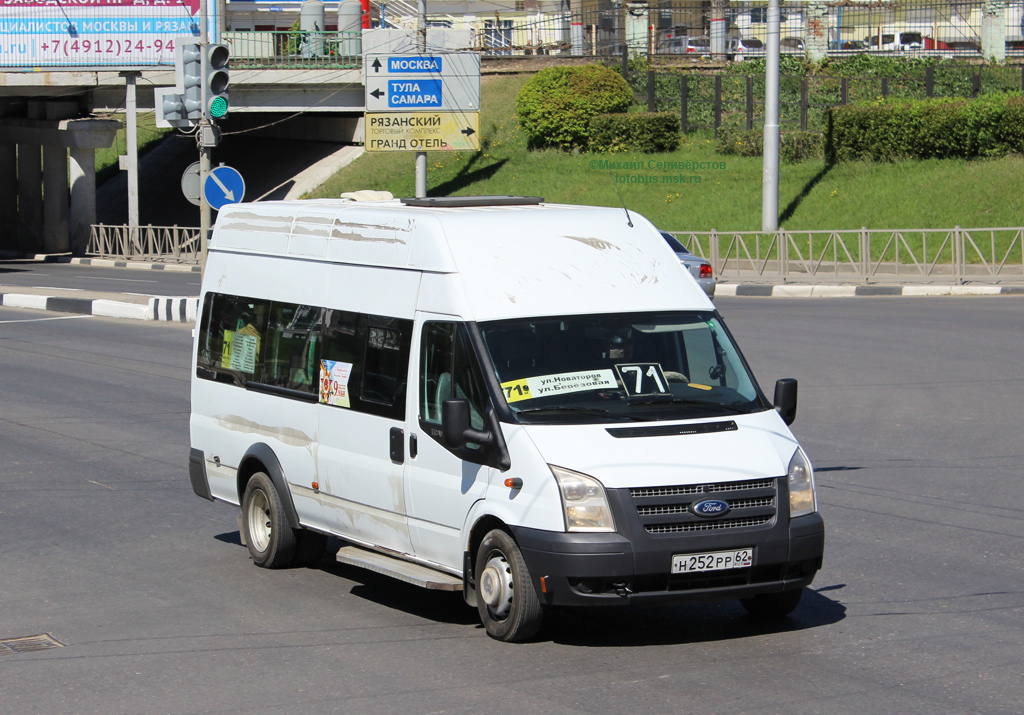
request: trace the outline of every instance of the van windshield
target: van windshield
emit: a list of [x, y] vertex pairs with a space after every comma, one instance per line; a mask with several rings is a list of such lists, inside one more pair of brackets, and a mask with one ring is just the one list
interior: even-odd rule
[[536, 318], [480, 323], [481, 333], [509, 408], [520, 422], [567, 424], [690, 419], [757, 412], [768, 408], [734, 343], [717, 315], [707, 312], [670, 312], [662, 313], [629, 313]]

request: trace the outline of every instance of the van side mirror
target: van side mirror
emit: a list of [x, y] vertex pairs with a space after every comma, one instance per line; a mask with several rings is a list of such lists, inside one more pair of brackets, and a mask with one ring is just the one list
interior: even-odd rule
[[447, 447], [454, 450], [463, 448], [469, 443], [480, 444], [487, 453], [487, 464], [502, 471], [507, 471], [511, 466], [511, 459], [495, 411], [489, 407], [485, 416], [485, 422], [488, 428], [480, 431], [471, 427], [470, 406], [467, 399], [446, 399], [442, 404], [442, 438]]
[[774, 396], [774, 407], [780, 414], [783, 420], [787, 425], [791, 425], [795, 419], [797, 411], [797, 402], [798, 384], [796, 379], [792, 378], [783, 378], [776, 381]]
[[443, 400], [442, 409], [442, 429], [444, 442], [450, 449], [460, 449], [470, 442], [487, 447], [493, 443], [493, 437], [489, 431], [472, 429], [470, 418], [470, 406], [468, 400], [459, 398]]

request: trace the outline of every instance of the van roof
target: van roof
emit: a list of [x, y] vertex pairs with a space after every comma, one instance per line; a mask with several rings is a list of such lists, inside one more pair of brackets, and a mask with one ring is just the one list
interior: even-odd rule
[[209, 246], [210, 253], [229, 252], [458, 275], [476, 319], [550, 314], [554, 302], [562, 314], [665, 309], [706, 309], [712, 307], [700, 287], [681, 269], [675, 255], [650, 223], [638, 214], [617, 208], [524, 202], [473, 201], [467, 196], [423, 206], [421, 200], [351, 201], [328, 199], [231, 204], [220, 210]]

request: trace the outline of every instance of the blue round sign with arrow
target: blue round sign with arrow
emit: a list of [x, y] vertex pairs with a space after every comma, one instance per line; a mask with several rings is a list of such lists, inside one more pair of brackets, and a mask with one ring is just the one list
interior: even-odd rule
[[218, 210], [228, 204], [242, 202], [245, 191], [245, 183], [240, 173], [234, 168], [222, 165], [211, 170], [203, 187], [205, 197], [211, 208]]

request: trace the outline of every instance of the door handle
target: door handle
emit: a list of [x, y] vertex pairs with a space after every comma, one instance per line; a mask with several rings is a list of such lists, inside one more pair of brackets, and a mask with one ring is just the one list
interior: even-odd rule
[[404, 431], [400, 428], [396, 427], [392, 427], [390, 431], [390, 442], [389, 449], [391, 461], [397, 464], [404, 464]]

